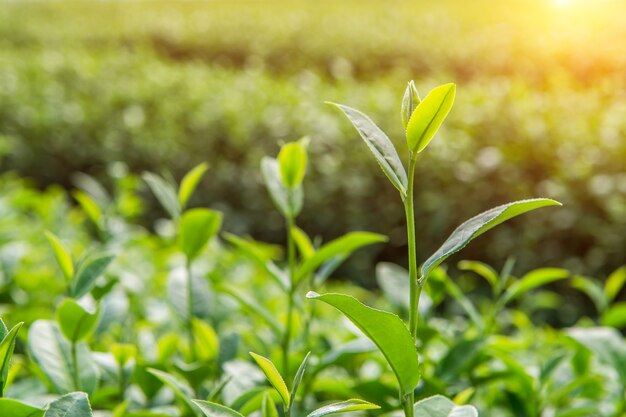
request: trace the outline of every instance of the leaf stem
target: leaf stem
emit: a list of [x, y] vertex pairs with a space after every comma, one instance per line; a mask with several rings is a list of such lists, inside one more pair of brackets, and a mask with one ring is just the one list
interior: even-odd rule
[[403, 400], [403, 405], [405, 417], [414, 417], [414, 392], [410, 392], [412, 393], [406, 395]]
[[409, 268], [410, 294], [409, 328], [414, 341], [416, 340], [419, 300], [421, 293], [421, 286], [418, 285], [417, 268], [416, 242], [415, 231], [414, 202], [414, 175], [416, 163], [416, 159], [411, 155], [409, 164], [407, 197], [404, 201], [405, 213], [407, 229]]
[[289, 358], [291, 338], [291, 331], [293, 319], [294, 300], [295, 280], [295, 243], [292, 234], [292, 228], [294, 227], [295, 223], [293, 216], [288, 216], [286, 220], [287, 231], [289, 276], [289, 287], [287, 293], [288, 300], [287, 301], [288, 305], [285, 331], [282, 342], [283, 366], [283, 375], [286, 380], [289, 380]]
[[188, 333], [189, 345], [189, 350], [192, 363], [195, 359], [195, 338], [193, 332], [193, 315], [194, 317], [193, 308], [193, 283], [191, 263], [191, 259], [187, 258], [186, 266], [187, 284], [187, 321], [186, 325]]
[[71, 350], [72, 370], [72, 374], [74, 386], [76, 391], [81, 391], [80, 383], [78, 366], [77, 345], [76, 341], [71, 340]]

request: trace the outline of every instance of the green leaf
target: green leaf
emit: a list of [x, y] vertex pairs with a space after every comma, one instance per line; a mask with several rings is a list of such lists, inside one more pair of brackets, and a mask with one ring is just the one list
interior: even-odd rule
[[322, 295], [309, 291], [307, 298], [320, 300], [338, 309], [349, 319], [369, 338], [376, 344], [393, 370], [399, 383], [401, 393], [405, 395], [413, 391], [419, 381], [420, 373], [417, 351], [413, 340], [407, 328], [399, 317], [391, 313], [371, 308], [361, 303], [353, 297], [341, 294], [330, 293]]
[[[17, 334], [19, 330], [22, 326], [24, 322], [20, 322], [11, 329], [0, 342], [0, 397], [3, 396], [8, 380], [8, 372], [15, 345]], [[0, 415], [4, 415], [1, 412]]]
[[622, 328], [626, 327], [626, 302], [620, 302], [612, 305], [608, 309], [603, 315], [601, 321], [603, 326], [606, 326], [618, 328]]
[[358, 249], [364, 246], [376, 243], [385, 242], [388, 240], [386, 236], [374, 233], [366, 232], [350, 232], [350, 233], [331, 241], [323, 246], [312, 256], [304, 261], [298, 269], [296, 273], [296, 282], [298, 282], [309, 274], [313, 272], [323, 263], [333, 257], [340, 256], [345, 258]]
[[88, 194], [84, 192], [79, 190], [75, 190], [72, 194], [73, 196], [80, 205], [89, 218], [97, 227], [101, 227], [102, 212], [100, 208], [97, 204]]
[[592, 278], [581, 276], [576, 276], [571, 279], [571, 286], [574, 288], [579, 290], [587, 295], [593, 302], [598, 312], [604, 312], [608, 307], [609, 302], [602, 286]]
[[278, 414], [275, 403], [271, 397], [268, 392], [265, 392], [263, 396], [261, 411], [262, 409], [262, 417], [279, 417]]
[[73, 392], [62, 397], [48, 405], [44, 415], [44, 417], [92, 417], [93, 415], [87, 394], [83, 392]]
[[459, 406], [455, 404], [450, 400], [440, 395], [436, 395], [417, 402], [414, 406], [414, 417], [477, 417], [479, 412], [472, 406], [467, 405]]
[[604, 290], [609, 302], [613, 301], [617, 296], [623, 287], [626, 282], [626, 266], [622, 266], [609, 275], [605, 284]]
[[236, 411], [228, 407], [222, 405], [207, 401], [197, 400], [192, 400], [194, 404], [198, 406], [205, 416], [210, 417], [243, 417], [243, 415]]
[[302, 259], [308, 259], [314, 255], [315, 249], [308, 235], [301, 229], [296, 226], [291, 228], [291, 234], [297, 246], [300, 253]]
[[435, 268], [450, 256], [464, 248], [470, 241], [496, 226], [511, 218], [542, 207], [556, 205], [560, 206], [562, 204], [551, 199], [539, 198], [513, 202], [496, 207], [482, 213], [470, 219], [462, 224], [453, 232], [439, 249], [429, 258], [425, 262], [421, 268], [421, 280], [426, 279]]
[[435, 88], [423, 99], [412, 114], [406, 128], [407, 145], [412, 153], [416, 154], [422, 151], [430, 142], [442, 124], [452, 107], [454, 101], [456, 90], [455, 84], [450, 83]]
[[320, 417], [332, 414], [354, 411], [363, 410], [379, 409], [379, 406], [360, 399], [350, 399], [345, 401], [334, 403], [321, 407], [309, 413], [307, 417]]
[[290, 414], [296, 399], [297, 391], [299, 387], [305, 372], [308, 361], [310, 357], [311, 352], [309, 351], [301, 363], [297, 371], [292, 384], [292, 388], [290, 392], [290, 397], [292, 401], [289, 407], [288, 414]]
[[306, 171], [307, 161], [307, 154], [305, 146], [301, 141], [293, 142], [283, 145], [279, 153], [278, 158], [282, 182], [285, 187], [292, 189], [298, 186], [302, 183]]
[[222, 213], [217, 211], [204, 208], [194, 208], [184, 212], [180, 221], [179, 230], [179, 246], [189, 260], [195, 259], [213, 236], [217, 235], [222, 223]]
[[266, 377], [271, 384], [278, 392], [283, 402], [285, 407], [288, 408], [290, 404], [290, 394], [288, 389], [282, 377], [278, 371], [273, 363], [268, 359], [262, 356], [252, 352], [250, 354], [264, 373]]
[[104, 272], [114, 258], [114, 255], [104, 254], [97, 254], [87, 258], [78, 265], [77, 271], [70, 284], [70, 295], [75, 298], [79, 298], [91, 291], [96, 281]]
[[[64, 337], [56, 322], [44, 320], [37, 320], [31, 325], [28, 335], [28, 349], [34, 361], [41, 369], [58, 392], [65, 393], [77, 390], [93, 393], [96, 387], [97, 379], [97, 372], [86, 344], [81, 342], [76, 345], [76, 367], [74, 366], [70, 344]], [[78, 384], [75, 383], [73, 375], [76, 368], [78, 376]]]
[[570, 274], [568, 270], [557, 268], [539, 268], [528, 273], [510, 286], [505, 293], [503, 297], [503, 303], [507, 303], [526, 293], [531, 290], [543, 285], [568, 278]]
[[266, 186], [273, 202], [282, 215], [287, 218], [291, 217], [296, 218], [302, 208], [303, 202], [303, 194], [301, 186], [289, 189], [284, 186], [282, 180], [278, 160], [268, 157], [264, 157], [261, 162], [261, 172]]
[[87, 311], [73, 299], [65, 298], [57, 308], [56, 313], [56, 318], [65, 337], [70, 341], [75, 342], [86, 339], [93, 333], [97, 324], [99, 316], [98, 310], [92, 313]]
[[408, 182], [407, 175], [401, 160], [393, 144], [384, 132], [367, 116], [358, 110], [339, 104], [328, 102], [342, 111], [351, 122], [365, 142], [377, 161], [383, 171], [390, 181], [400, 192], [403, 198], [407, 195]]
[[148, 172], [143, 172], [142, 177], [149, 187], [159, 202], [172, 218], [176, 219], [180, 216], [181, 208], [175, 188], [158, 175]]
[[72, 258], [68, 251], [64, 248], [60, 241], [55, 235], [48, 231], [45, 231], [45, 235], [54, 252], [57, 261], [67, 281], [71, 279], [74, 274], [74, 268]]
[[593, 328], [572, 328], [567, 330], [567, 334], [581, 344], [594, 353], [601, 361], [610, 366], [619, 374], [622, 384], [626, 386], [626, 342], [620, 333], [615, 328], [601, 327]]
[[148, 372], [153, 375], [172, 390], [176, 396], [184, 402], [196, 415], [200, 415], [199, 408], [200, 407], [196, 400], [190, 400], [193, 394], [193, 390], [187, 383], [168, 373], [163, 371], [151, 368], [147, 368]]
[[410, 310], [410, 303], [408, 295], [410, 291], [410, 283], [408, 270], [396, 264], [385, 262], [381, 262], [376, 265], [376, 280], [384, 295], [393, 305], [406, 311]]
[[463, 260], [458, 263], [458, 269], [465, 271], [470, 271], [475, 273], [486, 280], [494, 290], [499, 287], [500, 279], [497, 272], [490, 266], [484, 263], [476, 261], [467, 260]]
[[15, 417], [44, 417], [44, 410], [29, 405], [13, 399], [4, 398], [0, 398], [0, 416]]
[[202, 320], [194, 317], [192, 320], [192, 331], [194, 335], [195, 347], [194, 349], [200, 360], [206, 363], [216, 360], [219, 354], [219, 342], [218, 337], [214, 329], [209, 324]]
[[137, 348], [134, 344], [118, 343], [114, 343], [111, 347], [111, 352], [116, 361], [120, 366], [124, 366], [130, 361], [134, 359], [137, 355]]
[[406, 130], [410, 118], [414, 111], [421, 102], [418, 91], [415, 85], [414, 81], [411, 80], [408, 84], [403, 97], [402, 101], [401, 114], [401, 118], [404, 129]]
[[189, 280], [183, 270], [178, 270], [171, 273], [168, 279], [166, 292], [168, 300], [176, 313], [184, 323], [190, 319], [189, 312], [194, 317], [207, 317], [211, 314], [212, 306], [212, 296], [205, 278], [194, 275], [191, 276], [191, 291], [189, 291]]
[[280, 335], [284, 333], [283, 325], [276, 319], [276, 317], [261, 305], [254, 300], [242, 294], [240, 289], [228, 286], [224, 284], [216, 285], [216, 290], [229, 295], [239, 302], [244, 307], [256, 315], [263, 320], [269, 325], [276, 335]]
[[208, 164], [202, 163], [195, 167], [185, 175], [181, 181], [180, 186], [178, 192], [178, 198], [179, 206], [181, 209], [186, 206], [189, 199], [193, 193], [202, 177], [208, 168]]

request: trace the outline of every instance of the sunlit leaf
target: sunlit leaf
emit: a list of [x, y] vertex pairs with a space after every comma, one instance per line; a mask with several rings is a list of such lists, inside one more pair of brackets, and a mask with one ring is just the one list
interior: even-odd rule
[[290, 412], [296, 399], [297, 391], [299, 387], [305, 372], [306, 368], [311, 352], [308, 352], [303, 360], [300, 365], [297, 371], [292, 384], [292, 388], [290, 394], [291, 402], [289, 408], [289, 412]]
[[440, 395], [436, 395], [417, 402], [414, 406], [414, 417], [478, 417], [478, 412], [473, 406], [465, 405], [461, 406], [457, 405], [450, 400]]
[[222, 213], [217, 211], [204, 208], [194, 208], [184, 212], [180, 220], [179, 227], [179, 246], [188, 259], [192, 260], [196, 258], [212, 237], [216, 235], [220, 228], [222, 223]]
[[54, 401], [48, 405], [44, 415], [44, 417], [92, 417], [93, 415], [87, 394], [83, 392], [73, 392], [62, 397]]
[[172, 390], [176, 396], [182, 400], [196, 415], [200, 415], [199, 406], [196, 401], [192, 400], [193, 392], [192, 388], [187, 383], [172, 375], [166, 372], [148, 367], [147, 371], [158, 379]]
[[101, 226], [102, 212], [100, 208], [97, 204], [88, 194], [84, 192], [79, 190], [75, 190], [72, 194], [73, 196], [80, 205], [89, 218], [95, 225], [99, 227]]
[[417, 351], [412, 338], [406, 326], [399, 317], [391, 313], [371, 308], [361, 303], [353, 297], [341, 294], [335, 294], [331, 293], [322, 295], [309, 291], [307, 298], [320, 300], [338, 309], [349, 319], [369, 338], [377, 345], [394, 372], [403, 395], [410, 393], [414, 390], [419, 380], [420, 375]]
[[44, 417], [44, 410], [24, 403], [17, 400], [6, 398], [0, 398], [0, 416], [15, 417]]
[[537, 199], [523, 200], [509, 203], [493, 208], [474, 217], [463, 223], [456, 229], [452, 233], [440, 248], [429, 258], [424, 263], [421, 268], [421, 280], [426, 279], [435, 268], [450, 256], [464, 248], [470, 241], [496, 226], [511, 218], [542, 207], [556, 205], [562, 205], [558, 202], [550, 199], [539, 198]]
[[303, 194], [301, 186], [289, 189], [284, 186], [282, 180], [278, 160], [268, 157], [264, 157], [261, 162], [261, 172], [270, 196], [276, 207], [285, 218], [295, 217], [301, 212], [303, 201]]
[[609, 307], [603, 315], [601, 321], [603, 326], [608, 326], [618, 328], [622, 328], [626, 327], [626, 302], [621, 302], [613, 304]]
[[410, 81], [407, 86], [402, 100], [401, 113], [401, 118], [404, 129], [406, 130], [410, 118], [414, 111], [421, 102], [418, 91], [415, 85], [414, 81]]
[[78, 265], [77, 270], [70, 284], [70, 295], [75, 298], [79, 298], [91, 291], [96, 281], [104, 272], [114, 258], [114, 255], [104, 254], [96, 254], [85, 259]]
[[268, 359], [262, 356], [252, 352], [250, 354], [259, 366], [266, 376], [266, 377], [271, 384], [278, 392], [285, 406], [285, 407], [289, 407], [291, 398], [289, 391], [282, 377], [278, 371], [273, 363]]
[[0, 397], [2, 397], [8, 381], [8, 374], [10, 363], [13, 353], [18, 332], [24, 323], [20, 322], [13, 327], [0, 341]]
[[403, 197], [407, 196], [408, 180], [407, 175], [401, 160], [393, 144], [387, 136], [368, 116], [357, 110], [344, 105], [333, 103], [327, 103], [336, 107], [342, 111], [351, 122], [365, 142], [383, 171], [390, 181], [400, 192]]
[[236, 411], [230, 408], [213, 402], [198, 400], [192, 400], [195, 405], [197, 405], [204, 415], [208, 417], [243, 417], [243, 415]]
[[175, 188], [169, 183], [159, 176], [149, 172], [143, 172], [142, 177], [149, 187], [159, 202], [172, 218], [176, 219], [180, 216], [181, 208]]
[[503, 303], [509, 302], [515, 299], [531, 290], [543, 285], [568, 278], [570, 274], [568, 270], [557, 268], [539, 268], [528, 273], [512, 284], [507, 290], [503, 296]]
[[354, 411], [364, 410], [379, 409], [379, 406], [363, 400], [357, 399], [350, 399], [345, 401], [334, 403], [321, 407], [309, 413], [307, 417], [320, 417], [332, 414]]
[[307, 161], [307, 154], [305, 146], [301, 141], [293, 142], [283, 145], [279, 153], [278, 158], [281, 177], [283, 185], [288, 188], [292, 189], [298, 186], [302, 183], [306, 171]]
[[56, 313], [57, 321], [65, 337], [69, 340], [75, 342], [88, 338], [94, 331], [98, 321], [98, 311], [90, 312], [84, 308], [73, 299], [65, 298], [57, 308]]
[[206, 172], [208, 168], [208, 164], [202, 163], [195, 167], [185, 175], [181, 181], [180, 186], [178, 192], [178, 198], [179, 206], [182, 208], [186, 206], [189, 199], [193, 193], [205, 172]]
[[60, 241], [55, 235], [46, 230], [45, 235], [48, 241], [53, 249], [56, 259], [67, 281], [73, 278], [74, 272], [74, 267], [72, 258], [68, 251], [64, 248]]
[[626, 283], [626, 266], [622, 266], [609, 275], [605, 284], [604, 290], [607, 297], [609, 301], [613, 301], [617, 296]]
[[276, 406], [271, 396], [268, 392], [265, 392], [263, 396], [261, 409], [262, 413], [262, 417], [279, 417], [277, 411]]

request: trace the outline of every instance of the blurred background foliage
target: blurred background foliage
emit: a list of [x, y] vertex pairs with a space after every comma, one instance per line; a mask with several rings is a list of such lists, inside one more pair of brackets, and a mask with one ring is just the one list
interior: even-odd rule
[[[414, 78], [422, 96], [433, 86], [451, 81], [458, 84], [457, 102], [442, 131], [417, 166], [417, 230], [420, 261], [438, 247], [455, 225], [480, 211], [510, 200], [539, 196], [560, 199], [565, 207], [508, 223], [471, 245], [462, 256], [501, 266], [510, 253], [524, 271], [540, 266], [561, 266], [581, 274], [603, 277], [626, 262], [626, 9], [622, 0], [511, 0], [506, 2], [447, 0], [436, 2], [394, 1], [216, 1], [66, 2], [8, 2], [0, 7], [0, 155], [2, 172], [14, 171], [42, 189], [54, 183], [70, 188], [76, 186], [76, 172], [85, 172], [110, 184], [113, 178], [144, 171], [169, 172], [177, 179], [197, 163], [208, 160], [211, 168], [193, 202], [225, 211], [225, 230], [272, 242], [282, 242], [283, 226], [260, 181], [260, 157], [277, 153], [279, 143], [310, 135], [310, 168], [305, 185], [306, 201], [299, 223], [306, 232], [328, 240], [351, 230], [371, 230], [391, 236], [389, 245], [357, 256], [343, 272], [364, 284], [373, 285], [372, 264], [384, 260], [405, 264], [406, 244], [401, 201], [351, 127], [323, 101], [341, 102], [365, 111], [402, 147], [399, 102], [407, 81]], [[164, 214], [155, 204], [138, 215], [148, 227]]]

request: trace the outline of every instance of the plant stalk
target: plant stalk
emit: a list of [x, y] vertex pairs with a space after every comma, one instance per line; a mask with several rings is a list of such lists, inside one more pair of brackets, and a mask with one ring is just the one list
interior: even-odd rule
[[71, 349], [72, 371], [72, 375], [74, 386], [76, 391], [81, 391], [80, 383], [78, 366], [77, 345], [76, 341], [71, 341]]
[[289, 287], [287, 293], [287, 304], [288, 302], [286, 325], [282, 342], [283, 366], [283, 374], [285, 379], [289, 381], [289, 360], [291, 337], [291, 331], [293, 319], [294, 301], [295, 277], [295, 243], [291, 231], [295, 224], [293, 216], [288, 216], [286, 220], [287, 231], [288, 253], [289, 275]]
[[186, 265], [187, 285], [187, 321], [186, 325], [188, 333], [189, 345], [189, 350], [191, 357], [191, 361], [194, 361], [196, 357], [195, 352], [195, 338], [193, 332], [193, 326], [192, 322], [194, 314], [193, 313], [193, 292], [191, 260], [187, 259]]
[[419, 299], [421, 294], [421, 288], [418, 284], [417, 267], [416, 242], [415, 231], [414, 200], [414, 176], [416, 160], [412, 155], [409, 163], [408, 182], [407, 196], [404, 202], [405, 212], [407, 227], [408, 251], [409, 265], [410, 295], [409, 328], [414, 342], [416, 342], [416, 335], [417, 331]]

